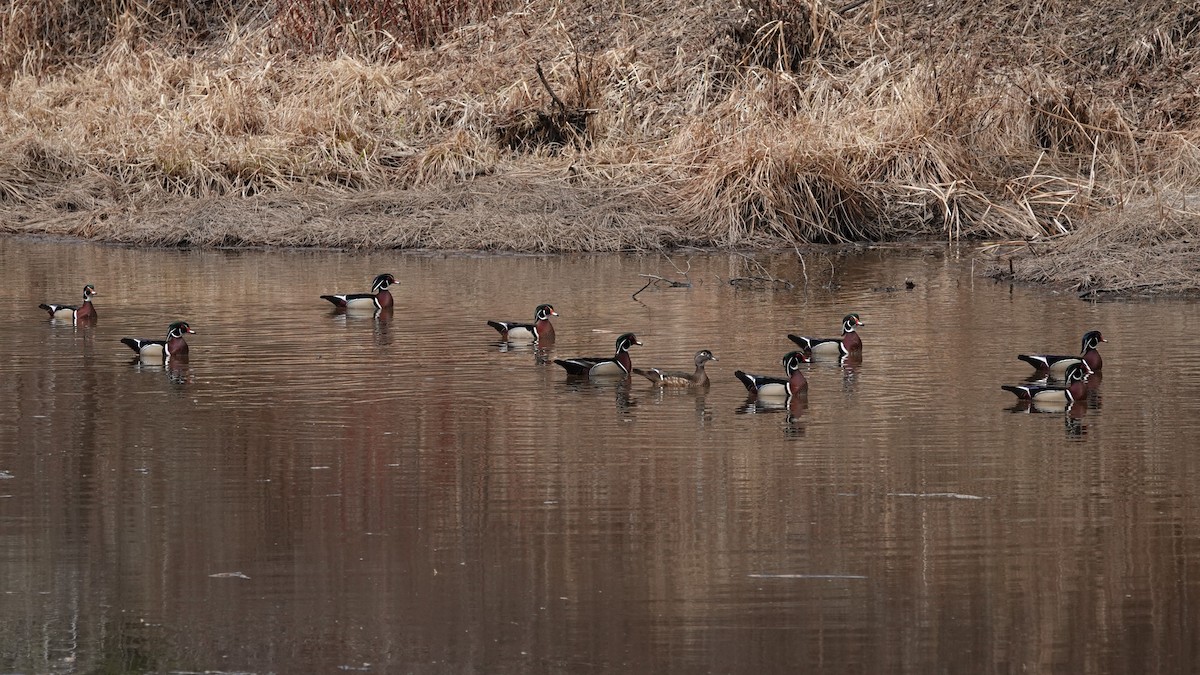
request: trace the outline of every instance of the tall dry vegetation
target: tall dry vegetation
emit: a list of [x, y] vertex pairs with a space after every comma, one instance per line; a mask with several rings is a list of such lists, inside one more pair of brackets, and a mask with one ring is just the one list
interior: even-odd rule
[[1143, 200], [1194, 191], [1198, 170], [1200, 11], [1196, 3], [1029, 0], [995, 4], [808, 0], [712, 0], [706, 3], [479, 0], [140, 0], [15, 0], [1, 19], [0, 230], [51, 232], [150, 243], [475, 247], [547, 250], [646, 248], [683, 243], [722, 246], [918, 237], [1031, 238], [1070, 232], [1085, 218]]

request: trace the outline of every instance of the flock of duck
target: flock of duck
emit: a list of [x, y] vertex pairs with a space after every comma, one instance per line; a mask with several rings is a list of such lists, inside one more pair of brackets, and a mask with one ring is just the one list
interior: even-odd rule
[[[835, 358], [843, 362], [861, 360], [863, 342], [855, 329], [865, 325], [857, 313], [844, 316], [841, 336], [824, 338], [788, 334], [788, 338], [799, 347], [782, 357], [783, 377], [738, 371], [734, 373], [754, 399], [787, 405], [807, 394], [808, 384], [800, 366], [812, 361], [814, 356]], [[1068, 407], [1086, 397], [1088, 378], [1100, 373], [1104, 364], [1097, 347], [1105, 340], [1100, 331], [1091, 330], [1084, 334], [1080, 354], [1019, 354], [1018, 358], [1035, 367], [1037, 380], [1019, 385], [1002, 385], [1003, 389], [1016, 395], [1019, 401], [1043, 406]], [[572, 378], [628, 377], [633, 374], [645, 377], [657, 386], [705, 388], [711, 383], [704, 369], [707, 362], [719, 360], [710, 350], [700, 350], [694, 357], [695, 370], [691, 372], [634, 368], [629, 353], [630, 347], [642, 344], [634, 333], [625, 333], [616, 338], [615, 353], [610, 357], [579, 357], [553, 360]], [[188, 351], [185, 334], [196, 333], [185, 320], [169, 324], [165, 340], [126, 337], [120, 341], [131, 348], [140, 360], [164, 362], [186, 360]], [[505, 341], [531, 341], [541, 348], [550, 346], [556, 336], [550, 318], [558, 315], [551, 304], [541, 304], [535, 308], [532, 322], [510, 321], [487, 321]], [[370, 293], [320, 295], [338, 310], [383, 313], [392, 311], [394, 303], [389, 287], [397, 283], [394, 275], [384, 273], [374, 278]], [[94, 322], [98, 316], [91, 299], [98, 294], [91, 283], [83, 288], [83, 301], [80, 305], [40, 304], [53, 320], [84, 324]]]
[[[196, 333], [185, 321], [176, 321], [169, 325], [166, 340], [157, 340], [145, 338], [122, 338], [121, 342], [134, 350], [139, 358], [149, 361], [157, 360], [165, 363], [173, 359], [178, 361], [187, 360], [188, 346], [183, 336], [188, 333]], [[99, 316], [91, 300], [98, 295], [93, 284], [86, 284], [83, 290], [83, 301], [79, 306], [74, 305], [43, 303], [38, 306], [47, 311], [52, 321], [69, 321], [77, 325], [93, 324]]]

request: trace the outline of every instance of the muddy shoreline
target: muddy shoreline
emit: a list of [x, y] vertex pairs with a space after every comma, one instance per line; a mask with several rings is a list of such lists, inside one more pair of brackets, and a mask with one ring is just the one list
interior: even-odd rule
[[[660, 215], [634, 209], [629, 201], [620, 202], [619, 218], [609, 200], [619, 200], [619, 191], [571, 200], [572, 208], [548, 209], [551, 198], [544, 192], [506, 202], [547, 207], [542, 211], [495, 210], [478, 191], [473, 202], [461, 193], [421, 194], [392, 191], [368, 194], [277, 195], [246, 199], [215, 198], [178, 200], [136, 209], [87, 209], [75, 207], [49, 211], [8, 206], [0, 209], [0, 235], [64, 238], [133, 247], [166, 248], [306, 248], [333, 250], [398, 250], [545, 254], [668, 251], [684, 248], [747, 252], [834, 250], [945, 245], [946, 240], [922, 237], [896, 241], [813, 244], [766, 236], [735, 246], [703, 237]], [[1200, 296], [1200, 225], [1182, 209], [1164, 210], [1160, 202], [1096, 218], [1061, 236], [1030, 240], [950, 242], [971, 247], [976, 275], [1071, 293], [1084, 300]]]

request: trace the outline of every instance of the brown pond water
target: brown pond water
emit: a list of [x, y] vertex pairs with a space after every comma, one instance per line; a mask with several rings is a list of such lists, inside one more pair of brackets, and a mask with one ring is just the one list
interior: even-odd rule
[[[969, 250], [883, 251], [805, 257], [809, 290], [738, 289], [723, 280], [757, 273], [741, 255], [691, 255], [692, 288], [638, 290], [642, 273], [680, 276], [661, 256], [549, 257], [313, 252], [140, 251], [70, 242], [0, 239], [0, 672], [475, 672], [1194, 673], [1200, 650], [1200, 306], [1186, 301], [1087, 304], [1069, 296], [974, 278]], [[635, 366], [685, 368], [700, 347], [717, 353], [708, 394], [654, 391], [648, 383], [580, 385], [527, 349], [503, 350], [486, 319], [526, 319], [541, 301], [559, 310], [554, 356], [609, 354], [617, 332], [634, 330], [645, 344], [632, 352]], [[807, 406], [794, 412], [750, 409], [733, 369], [775, 373], [790, 332], [832, 335], [850, 310], [863, 315], [864, 358], [856, 369], [812, 363]], [[1073, 352], [1089, 327], [1104, 330], [1104, 382], [1076, 414], [1014, 414], [1012, 396], [998, 388], [1031, 375], [1018, 351]], [[191, 362], [171, 371], [134, 365], [121, 336], [160, 337], [175, 317], [191, 321]], [[397, 309], [389, 321], [333, 314], [319, 294], [362, 290], [382, 271], [397, 275]], [[96, 326], [51, 325], [37, 303], [76, 301], [85, 282], [97, 285]], [[758, 257], [773, 275], [800, 281], [804, 271], [793, 254]]]

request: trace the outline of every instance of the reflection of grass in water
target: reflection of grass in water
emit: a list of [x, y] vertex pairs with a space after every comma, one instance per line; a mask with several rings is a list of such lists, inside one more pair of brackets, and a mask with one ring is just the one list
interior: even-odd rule
[[[104, 641], [101, 646], [100, 659], [92, 673], [134, 673], [157, 672], [167, 665], [155, 652], [156, 640], [148, 633], [152, 630], [146, 624], [129, 621], [110, 626], [110, 630], [106, 631]], [[157, 640], [161, 649], [162, 639]]]
[[1083, 0], [1000, 3], [827, 3], [717, 0], [685, 6], [642, 0], [613, 5], [535, 0], [520, 12], [501, 0], [400, 1], [295, 0], [267, 3], [113, 2], [85, 12], [82, 0], [18, 1], [3, 17], [0, 76], [12, 75], [0, 143], [0, 198], [37, 218], [9, 228], [159, 244], [267, 244], [556, 250], [648, 248], [674, 243], [739, 246], [786, 241], [831, 242], [916, 236], [1025, 238], [1069, 231], [1086, 217], [1124, 206], [1149, 187], [1193, 187], [1200, 156], [1195, 150], [1193, 94], [1177, 75], [1200, 55], [1197, 22], [1175, 2], [1152, 0], [1120, 12]]

